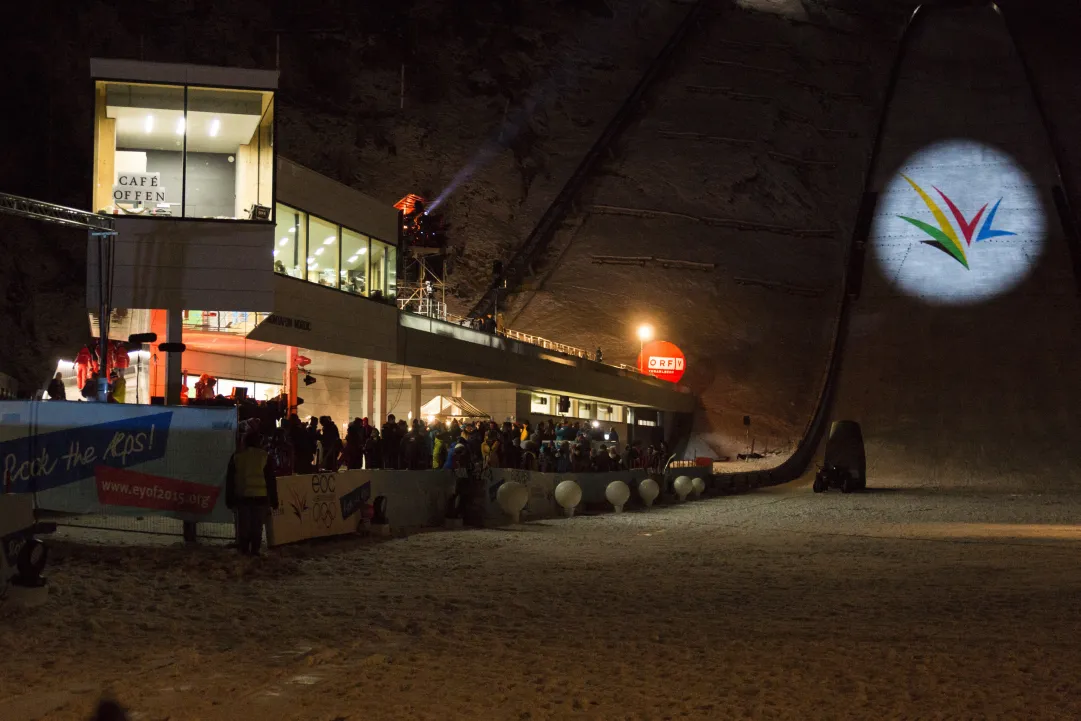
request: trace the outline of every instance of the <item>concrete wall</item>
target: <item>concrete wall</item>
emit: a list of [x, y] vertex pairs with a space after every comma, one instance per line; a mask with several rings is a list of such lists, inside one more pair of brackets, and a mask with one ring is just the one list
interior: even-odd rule
[[332, 222], [372, 236], [393, 245], [397, 245], [398, 233], [398, 212], [393, 206], [397, 198], [382, 201], [373, 198], [287, 159], [278, 157], [278, 166], [276, 200], [316, 215]]
[[[126, 308], [268, 311], [273, 307], [273, 272], [270, 259], [275, 228], [268, 223], [117, 217], [112, 306]], [[87, 280], [87, 308], [96, 309], [98, 304], [97, 241], [89, 240], [88, 245]]]
[[394, 362], [397, 357], [397, 311], [395, 307], [341, 291], [273, 273], [274, 295], [271, 308], [285, 323], [264, 322], [250, 334], [250, 338], [276, 344], [289, 345], [353, 357]]

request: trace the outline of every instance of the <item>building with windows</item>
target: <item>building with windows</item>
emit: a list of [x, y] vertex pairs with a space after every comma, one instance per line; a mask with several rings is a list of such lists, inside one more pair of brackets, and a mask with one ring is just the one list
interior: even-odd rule
[[[693, 410], [694, 398], [678, 387], [569, 353], [560, 345], [531, 343], [400, 310], [396, 302], [402, 259], [399, 210], [276, 154], [275, 113], [277, 72], [96, 59], [91, 61], [95, 99], [92, 208], [114, 216], [118, 233], [110, 248], [90, 239], [87, 302], [94, 333], [101, 292], [107, 295], [110, 339], [123, 340], [136, 333], [155, 332], [158, 341], [131, 352], [125, 402], [176, 404], [191, 395], [201, 376], [216, 378], [215, 393], [263, 400], [285, 394], [302, 417], [328, 415], [342, 424], [355, 417], [416, 417], [435, 396], [458, 398], [499, 420], [562, 417], [625, 424], [636, 408], [685, 413]], [[99, 283], [99, 267], [111, 281]]]

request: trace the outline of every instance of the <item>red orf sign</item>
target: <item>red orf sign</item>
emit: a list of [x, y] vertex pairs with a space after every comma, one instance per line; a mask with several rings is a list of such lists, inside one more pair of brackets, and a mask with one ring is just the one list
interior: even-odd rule
[[638, 368], [643, 373], [648, 374], [663, 380], [675, 383], [681, 379], [685, 371], [686, 362], [683, 352], [675, 345], [666, 341], [654, 341], [644, 345], [638, 360]]

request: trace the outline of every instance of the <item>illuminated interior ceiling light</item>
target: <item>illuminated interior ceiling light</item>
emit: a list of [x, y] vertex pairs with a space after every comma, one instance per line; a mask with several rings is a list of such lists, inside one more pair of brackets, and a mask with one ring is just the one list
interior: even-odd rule
[[294, 233], [296, 232], [296, 228], [294, 227], [290, 227], [288, 230], [289, 233]]
[[348, 262], [352, 263], [357, 261], [359, 259], [359, 255], [354, 255], [348, 259]]
[[317, 263], [313, 263], [310, 265], [310, 269], [312, 270], [316, 270], [318, 269], [318, 265]]
[[209, 129], [209, 137], [217, 137], [219, 133], [221, 125], [221, 122], [219, 118], [216, 117], [212, 119]]
[[283, 246], [287, 244], [289, 239], [286, 237], [284, 237], [280, 239], [279, 244], [281, 246]]
[[152, 114], [148, 114], [144, 121], [144, 129], [147, 134], [151, 133], [153, 129], [154, 125], [154, 118]]
[[324, 240], [323, 244], [326, 245], [332, 244], [336, 239], [336, 236], [330, 236]]
[[279, 255], [280, 251], [281, 250], [275, 249], [273, 252], [273, 256], [276, 257]]
[[366, 254], [367, 250], [367, 248], [365, 247], [359, 248], [358, 255], [361, 255]]
[[185, 118], [182, 116], [177, 119], [176, 130], [176, 135], [183, 135], [185, 131]]
[[315, 255], [317, 256], [320, 255], [324, 252], [325, 248], [319, 248], [315, 251]]
[[315, 258], [313, 257], [309, 257], [308, 256], [307, 261], [309, 264], [315, 262]]

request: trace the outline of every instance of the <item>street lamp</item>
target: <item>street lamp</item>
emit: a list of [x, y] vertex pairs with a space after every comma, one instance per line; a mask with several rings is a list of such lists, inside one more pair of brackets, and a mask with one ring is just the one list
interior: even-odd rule
[[640, 364], [643, 359], [642, 357], [644, 353], [644, 344], [654, 338], [654, 329], [652, 325], [648, 324], [643, 324], [638, 327], [637, 332], [638, 339], [640, 340]]

